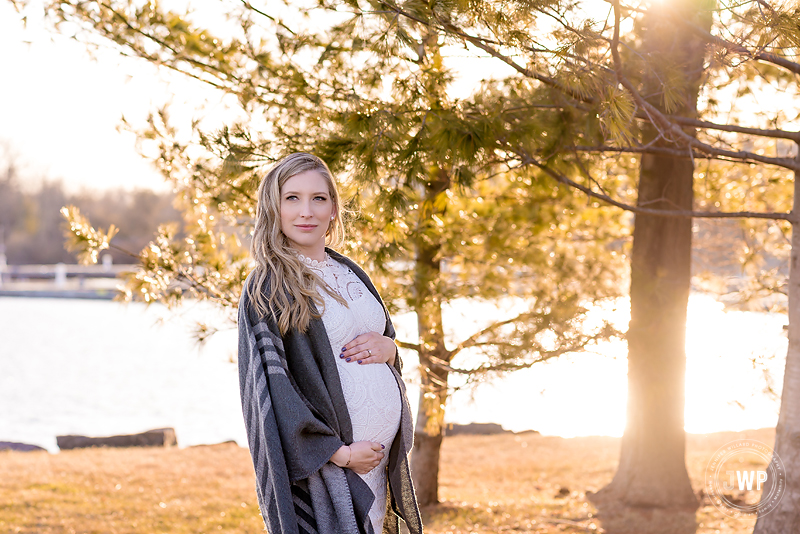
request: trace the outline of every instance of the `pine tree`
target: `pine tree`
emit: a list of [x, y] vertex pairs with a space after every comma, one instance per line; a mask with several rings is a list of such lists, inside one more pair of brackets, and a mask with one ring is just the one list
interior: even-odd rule
[[[330, 156], [340, 141], [348, 150], [340, 169], [376, 176], [383, 172], [392, 185], [407, 178], [402, 171], [381, 165], [380, 150], [401, 155], [403, 144], [392, 145], [391, 131], [417, 132], [405, 111], [383, 114], [384, 92], [403, 83], [416, 88], [425, 109], [421, 140], [429, 133], [428, 118], [451, 110], [468, 128], [487, 159], [518, 171], [529, 167], [532, 184], [544, 185], [543, 177], [638, 215], [664, 233], [660, 225], [682, 227], [680, 262], [671, 262], [669, 245], [654, 250], [652, 258], [670, 258], [672, 271], [688, 272], [686, 224], [665, 222], [682, 218], [749, 218], [798, 224], [796, 210], [781, 213], [781, 202], [770, 202], [770, 192], [783, 191], [800, 165], [790, 154], [764, 152], [761, 140], [784, 140], [800, 144], [795, 118], [783, 108], [750, 111], [721, 109], [719, 105], [757, 91], [767, 101], [787, 92], [796, 96], [800, 37], [795, 4], [684, 2], [658, 5], [610, 3], [608, 13], [588, 18], [579, 5], [550, 2], [331, 2], [321, 1], [312, 10], [344, 22], [327, 32], [298, 32], [276, 17], [245, 2], [243, 32], [263, 36], [262, 23], [274, 21], [278, 56], [246, 40], [214, 39], [209, 33], [196, 31], [181, 17], [161, 13], [154, 4], [138, 9], [85, 8], [91, 4], [53, 3], [70, 9], [55, 14], [111, 39], [131, 53], [197, 77], [239, 96], [245, 109], [261, 111], [275, 129], [267, 133], [270, 150], [249, 150], [247, 146], [262, 146], [247, 127], [233, 128], [220, 140], [240, 139], [218, 153], [236, 167], [241, 155], [271, 157], [289, 147], [324, 147]], [[621, 176], [632, 176], [628, 154], [640, 163], [669, 161], [682, 168], [700, 161], [717, 169], [725, 162], [718, 185], [692, 184], [705, 192], [738, 186], [733, 178], [744, 165], [777, 170], [759, 210], [745, 193], [738, 202], [705, 196], [693, 206], [688, 188], [678, 202], [631, 189]], [[409, 76], [449, 47], [492, 57], [512, 72], [467, 100], [459, 103], [436, 102], [448, 85], [443, 79]], [[791, 314], [800, 295], [797, 270], [789, 273], [789, 350], [776, 449], [791, 473], [800, 472], [795, 435], [800, 429], [796, 397], [800, 391], [800, 319]], [[429, 180], [408, 185], [419, 200], [446, 190], [448, 183], [470, 185], [469, 175], [489, 170], [424, 155], [401, 169]], [[641, 501], [662, 509], [687, 503], [688, 479], [678, 476], [670, 488], [629, 493], [620, 504], [636, 507]], [[782, 509], [758, 520], [758, 532], [787, 532], [797, 521], [798, 476], [791, 477]], [[628, 473], [648, 471], [661, 460], [659, 449], [640, 455], [635, 447], [625, 447], [621, 461]], [[681, 415], [683, 376], [677, 363], [668, 381], [659, 380], [659, 387], [669, 391], [669, 413]], [[642, 33], [652, 12], [658, 11], [661, 35], [682, 36], [673, 47], [655, 52], [652, 43], [667, 42]], [[679, 332], [682, 314], [677, 303], [659, 317]], [[677, 343], [666, 356], [647, 351], [656, 368], [663, 357], [675, 363], [684, 357]], [[628, 423], [628, 433], [641, 435], [645, 428], [638, 421], [659, 416], [650, 409]], [[677, 418], [665, 440], [681, 444], [684, 436]], [[206, 164], [191, 163], [188, 175], [214, 173]], [[367, 124], [372, 136], [352, 144], [360, 125]], [[302, 66], [295, 59], [305, 55], [319, 60], [315, 67]], [[631, 377], [631, 390], [648, 389], [648, 381]], [[166, 155], [179, 149], [162, 142]], [[684, 275], [678, 293], [689, 290]], [[640, 186], [649, 182], [646, 171], [641, 173]], [[641, 321], [640, 311], [634, 311], [633, 324]], [[792, 246], [792, 266], [800, 249]], [[223, 194], [237, 199], [238, 192], [225, 190]], [[476, 109], [492, 120], [478, 120]], [[691, 46], [695, 56], [683, 57]], [[741, 183], [738, 190], [755, 191]], [[613, 176], [599, 177], [610, 168]]]
[[[438, 503], [438, 469], [450, 375], [463, 374], [476, 381], [494, 373], [521, 369], [616, 335], [609, 324], [589, 326], [585, 320], [592, 304], [617, 295], [623, 252], [610, 244], [625, 237], [625, 229], [600, 202], [586, 204], [580, 193], [554, 182], [533, 167], [516, 168], [498, 149], [498, 137], [550, 146], [574, 133], [560, 109], [541, 116], [531, 114], [530, 100], [543, 98], [528, 84], [506, 86], [489, 82], [472, 98], [459, 101], [448, 96], [453, 76], [443, 62], [444, 33], [421, 26], [395, 29], [389, 14], [372, 21], [360, 12], [316, 33], [303, 33], [275, 21], [277, 53], [263, 43], [251, 17], [270, 22], [274, 18], [246, 4], [240, 13], [241, 35], [223, 38], [193, 27], [186, 17], [162, 11], [153, 3], [143, 7], [77, 4], [59, 15], [78, 20], [135, 54], [191, 74], [237, 96], [249, 120], [227, 125], [214, 133], [197, 128], [195, 140], [182, 142], [165, 109], [153, 114], [139, 136], [157, 143], [156, 163], [178, 191], [188, 227], [186, 239], [176, 240], [174, 227], [162, 227], [155, 241], [140, 253], [141, 270], [128, 280], [127, 297], [175, 304], [188, 295], [234, 307], [249, 265], [245, 252], [255, 206], [254, 193], [265, 166], [287, 152], [305, 150], [319, 154], [344, 181], [346, 196], [352, 198], [352, 237], [345, 252], [368, 266], [391, 309], [416, 312], [419, 339], [400, 341], [400, 346], [418, 353], [422, 384], [412, 463], [420, 504]], [[489, 300], [503, 297], [525, 303], [522, 312], [487, 318], [480, 330], [448, 347], [443, 310], [460, 299]], [[92, 229], [88, 221], [71, 212], [71, 245], [89, 251], [114, 246], [107, 235]], [[458, 356], [480, 357], [477, 366], [460, 365]], [[208, 335], [214, 328], [206, 325], [201, 334]]]

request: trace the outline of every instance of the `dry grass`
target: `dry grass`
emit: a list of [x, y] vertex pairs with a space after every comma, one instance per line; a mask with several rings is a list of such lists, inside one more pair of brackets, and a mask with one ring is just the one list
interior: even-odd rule
[[[97, 449], [66, 451], [57, 454], [0, 452], [0, 533], [51, 534], [122, 534], [234, 532], [240, 534], [262, 532], [262, 523], [257, 510], [251, 462], [248, 451], [231, 444], [183, 449]], [[457, 436], [446, 439], [443, 446], [440, 496], [444, 504], [424, 511], [426, 531], [432, 534], [492, 533], [507, 532], [524, 533], [603, 532], [603, 525], [584, 492], [597, 490], [610, 481], [617, 463], [619, 439], [599, 437], [566, 439], [523, 434], [491, 436]], [[772, 444], [774, 431], [766, 430], [688, 437], [687, 465], [696, 491], [701, 490], [705, 466], [716, 448], [734, 439], [749, 438]], [[734, 520], [723, 516], [706, 501], [697, 514], [699, 534], [741, 534], [752, 531], [753, 519]]]
[[182, 449], [89, 449], [66, 451], [53, 455], [44, 452], [24, 453], [0, 452], [0, 532], [38, 534], [184, 533], [189, 534], [216, 532], [257, 533], [264, 529], [256, 506], [254, 482], [249, 452], [233, 444]]
[[[518, 435], [454, 437], [444, 441], [440, 497], [446, 501], [443, 505], [426, 511], [426, 525], [432, 533], [451, 534], [513, 532], [518, 533], [603, 532], [603, 522], [596, 517], [598, 511], [585, 497], [586, 492], [595, 492], [611, 481], [617, 465], [620, 440], [616, 438], [592, 437], [567, 439], [526, 434]], [[774, 440], [774, 429], [763, 429], [736, 433], [730, 432], [702, 435], [689, 435], [687, 441], [687, 465], [695, 493], [702, 491], [705, 470], [709, 460], [719, 447], [736, 439], [756, 439], [771, 445]], [[742, 534], [752, 532], [755, 518], [732, 519], [721, 514], [706, 498], [696, 515], [697, 534]]]

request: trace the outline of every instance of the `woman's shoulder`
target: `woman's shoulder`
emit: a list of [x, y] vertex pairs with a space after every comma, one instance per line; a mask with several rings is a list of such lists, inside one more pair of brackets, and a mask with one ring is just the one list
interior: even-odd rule
[[256, 267], [245, 277], [242, 286], [239, 303], [239, 307], [246, 307], [249, 309], [253, 307], [253, 296], [259, 293], [265, 296], [269, 294], [269, 289], [271, 282], [271, 272], [262, 273], [260, 269]]
[[239, 309], [242, 310], [250, 311], [252, 307], [252, 297], [254, 288], [257, 283], [258, 276], [257, 269], [253, 269], [248, 274], [243, 281], [238, 304]]
[[[269, 306], [268, 301], [269, 289], [272, 278], [271, 274], [267, 271], [262, 277], [262, 272], [256, 267], [246, 276], [244, 280], [238, 305], [240, 317], [244, 314], [248, 317], [250, 323], [254, 325], [261, 322], [265, 322], [269, 329], [277, 332], [277, 325], [275, 316], [269, 312], [269, 307], [263, 309], [258, 306]], [[256, 299], [258, 299], [258, 294], [261, 298], [261, 304], [257, 304]]]
[[241, 295], [240, 302], [244, 299], [249, 299], [249, 295], [253, 294], [255, 287], [259, 282], [260, 274], [258, 268], [254, 268], [248, 273], [243, 282]]

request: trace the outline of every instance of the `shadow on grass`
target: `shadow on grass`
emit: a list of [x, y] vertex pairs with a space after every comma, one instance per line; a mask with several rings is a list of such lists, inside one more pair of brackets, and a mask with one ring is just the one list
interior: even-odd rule
[[581, 532], [602, 533], [593, 514], [585, 509], [578, 510], [568, 505], [560, 512], [545, 509], [541, 504], [525, 503], [476, 503], [447, 501], [436, 505], [422, 508], [423, 523], [427, 532], [447, 534], [484, 534], [502, 532], [529, 533], [577, 533]]
[[651, 507], [634, 507], [621, 505], [617, 502], [595, 497], [591, 495], [587, 495], [588, 500], [597, 508], [597, 516], [605, 534], [696, 534], [698, 527], [695, 509], [670, 509]]

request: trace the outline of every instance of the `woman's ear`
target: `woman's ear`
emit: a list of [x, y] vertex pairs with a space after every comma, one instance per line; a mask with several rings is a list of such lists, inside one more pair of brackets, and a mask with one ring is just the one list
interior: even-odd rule
[[330, 235], [333, 229], [333, 222], [336, 217], [336, 213], [335, 208], [334, 206], [328, 225], [328, 227], [325, 233], [326, 236]]

